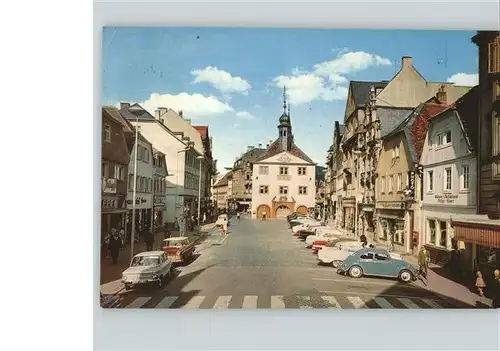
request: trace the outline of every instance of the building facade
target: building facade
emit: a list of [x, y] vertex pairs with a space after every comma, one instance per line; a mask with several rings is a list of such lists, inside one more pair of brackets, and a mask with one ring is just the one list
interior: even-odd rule
[[[478, 96], [476, 87], [443, 111], [429, 120], [427, 135], [420, 162], [423, 167], [423, 195], [422, 208], [423, 212], [421, 228], [424, 234], [423, 243], [429, 251], [433, 262], [442, 265], [448, 262], [451, 250], [459, 248], [466, 248], [455, 240], [452, 227], [453, 221], [476, 214], [477, 206], [476, 190], [473, 185], [477, 182], [475, 146], [477, 131], [477, 116]], [[469, 247], [466, 251], [466, 256], [471, 257], [471, 251]]]
[[120, 112], [131, 124], [140, 126], [142, 135], [146, 137], [154, 146], [157, 150], [165, 154], [167, 160], [169, 160], [169, 177], [167, 178], [166, 195], [167, 199], [166, 210], [166, 221], [169, 225], [173, 226], [175, 222], [192, 215], [196, 210], [193, 199], [198, 196], [198, 164], [197, 157], [201, 155], [194, 149], [194, 144], [189, 137], [180, 132], [175, 133], [166, 126], [163, 119], [155, 118], [138, 104], [134, 104], [122, 103]]
[[486, 285], [491, 284], [493, 269], [500, 269], [500, 135], [500, 31], [480, 31], [471, 39], [478, 46], [479, 58], [479, 86], [478, 129], [476, 146], [477, 154], [477, 175], [478, 214], [476, 219], [464, 219], [453, 221], [453, 230], [455, 239], [461, 241], [471, 246], [472, 254], [472, 264], [475, 270], [481, 270], [485, 279]]
[[326, 176], [327, 186], [327, 196], [329, 196], [331, 204], [329, 222], [335, 227], [340, 227], [341, 219], [342, 195], [343, 183], [342, 160], [342, 152], [340, 149], [340, 144], [345, 127], [336, 121], [334, 125], [333, 138], [333, 143], [329, 150], [327, 157], [327, 172]]
[[238, 157], [234, 163], [232, 171], [232, 195], [230, 200], [236, 207], [238, 211], [246, 211], [251, 209], [252, 191], [253, 162], [261, 156], [266, 151], [260, 143], [258, 147], [250, 146], [247, 147], [247, 151]]
[[286, 113], [286, 99], [284, 98], [283, 113], [279, 119], [278, 132], [278, 137], [269, 147], [253, 164], [252, 197], [252, 218], [284, 218], [294, 211], [307, 214], [315, 205], [316, 164], [295, 144], [290, 117], [290, 108]]
[[229, 187], [231, 183], [230, 180], [232, 176], [232, 172], [230, 171], [225, 174], [216, 180], [213, 187], [214, 201], [218, 212], [223, 211], [229, 211], [230, 195], [228, 194], [232, 193]]
[[204, 151], [204, 155], [206, 162], [206, 167], [203, 168], [202, 179], [201, 204], [201, 214], [207, 213], [207, 217], [210, 218], [212, 217], [214, 213], [215, 207], [211, 200], [212, 194], [213, 177], [217, 174], [217, 161], [213, 159], [212, 151], [213, 145], [213, 140], [209, 133], [209, 126], [193, 126], [198, 132], [200, 134]]
[[126, 206], [128, 165], [130, 156], [122, 124], [120, 120], [120, 116], [116, 108], [102, 108], [102, 145], [101, 152], [102, 156], [101, 165], [101, 179], [102, 183], [101, 192], [101, 238], [103, 239], [105, 234], [109, 234], [112, 228], [117, 229], [124, 228], [126, 223], [126, 216], [127, 210]]
[[166, 190], [168, 171], [165, 154], [153, 148], [153, 218], [153, 227], [158, 228], [164, 226], [166, 221]]

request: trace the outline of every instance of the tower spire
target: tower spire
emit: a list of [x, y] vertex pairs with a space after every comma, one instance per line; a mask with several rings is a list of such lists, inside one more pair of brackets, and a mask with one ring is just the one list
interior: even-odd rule
[[284, 113], [286, 113], [286, 109], [287, 105], [286, 100], [286, 86], [284, 86], [283, 95], [283, 103]]

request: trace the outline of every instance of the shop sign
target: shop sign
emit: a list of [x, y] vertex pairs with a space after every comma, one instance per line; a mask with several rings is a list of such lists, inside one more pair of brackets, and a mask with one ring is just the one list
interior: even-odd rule
[[118, 209], [119, 207], [119, 201], [118, 197], [106, 197], [101, 199], [101, 208], [104, 209]]
[[116, 194], [117, 192], [117, 180], [113, 178], [103, 178], [102, 181], [102, 192], [108, 194]]
[[457, 194], [444, 193], [442, 194], [437, 194], [435, 195], [435, 199], [440, 203], [454, 203], [458, 196]]
[[155, 195], [153, 201], [155, 205], [164, 205], [166, 202], [166, 197], [161, 195]]
[[[147, 199], [143, 197], [136, 197], [136, 205], [139, 205], [147, 202]], [[130, 205], [134, 202], [131, 200], [127, 200], [127, 204]]]
[[405, 206], [404, 202], [399, 202], [377, 202], [376, 204], [376, 208], [381, 209], [404, 209], [405, 207]]
[[407, 196], [407, 199], [414, 199], [415, 195], [415, 178], [416, 172], [414, 171], [409, 171], [408, 174], [409, 185], [408, 187], [410, 191], [409, 192]]

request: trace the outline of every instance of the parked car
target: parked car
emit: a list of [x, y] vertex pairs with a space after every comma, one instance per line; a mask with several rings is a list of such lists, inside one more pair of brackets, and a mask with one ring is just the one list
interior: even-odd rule
[[309, 223], [317, 223], [318, 221], [314, 219], [310, 218], [298, 218], [296, 219], [295, 219], [290, 222], [289, 223], [289, 227], [293, 229], [295, 226], [304, 224]]
[[342, 237], [333, 236], [329, 237], [324, 237], [318, 240], [315, 240], [312, 244], [312, 249], [314, 253], [318, 253], [318, 251], [324, 247], [328, 246], [329, 247], [335, 247], [338, 243], [345, 242], [357, 242], [351, 237]]
[[322, 225], [321, 222], [313, 221], [308, 221], [296, 226], [295, 225], [292, 229], [292, 232], [295, 233], [299, 231], [300, 230], [306, 230], [311, 229], [316, 227], [320, 227]]
[[354, 278], [359, 278], [363, 276], [375, 276], [397, 278], [403, 282], [408, 283], [417, 279], [418, 275], [418, 269], [413, 266], [402, 259], [392, 258], [390, 254], [387, 250], [374, 248], [364, 248], [347, 257], [339, 267], [337, 272], [347, 274]]
[[135, 286], [146, 284], [156, 284], [158, 288], [164, 287], [163, 286], [165, 279], [172, 274], [173, 268], [172, 263], [163, 251], [147, 251], [135, 255], [131, 261], [130, 265], [122, 274], [122, 281], [128, 291]]
[[325, 245], [322, 249], [318, 251], [318, 260], [323, 264], [327, 264], [332, 265], [334, 268], [338, 268], [346, 258], [361, 249], [362, 249], [362, 243], [358, 241], [347, 241], [343, 242], [337, 242], [334, 246], [329, 245]]
[[174, 263], [183, 263], [187, 262], [192, 259], [195, 250], [195, 246], [193, 242], [189, 238], [185, 237], [171, 237], [163, 240], [163, 245], [162, 249], [167, 255], [170, 260]]
[[339, 238], [341, 236], [327, 232], [328, 233], [320, 232], [318, 234], [318, 230], [314, 230], [314, 234], [309, 236], [305, 239], [305, 243], [307, 248], [311, 248], [313, 244], [313, 242], [317, 240], [326, 239], [329, 241], [334, 240]]

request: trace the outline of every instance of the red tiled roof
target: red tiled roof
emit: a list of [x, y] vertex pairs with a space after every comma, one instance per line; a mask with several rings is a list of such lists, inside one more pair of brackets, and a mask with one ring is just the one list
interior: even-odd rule
[[199, 133], [202, 137], [207, 137], [208, 133], [208, 126], [193, 126]]
[[425, 103], [421, 105], [421, 109], [410, 127], [410, 134], [411, 136], [416, 158], [416, 160], [420, 160], [424, 145], [426, 136], [428, 129], [429, 120], [440, 113], [449, 108], [449, 105], [441, 104], [429, 103]]
[[[277, 139], [269, 146], [268, 150], [259, 157], [255, 162], [258, 162], [276, 155], [282, 152], [282, 151], [279, 144], [279, 139]], [[292, 140], [292, 146], [290, 151], [288, 151], [288, 152], [297, 157], [301, 159], [311, 163], [316, 163], [308, 157]]]

